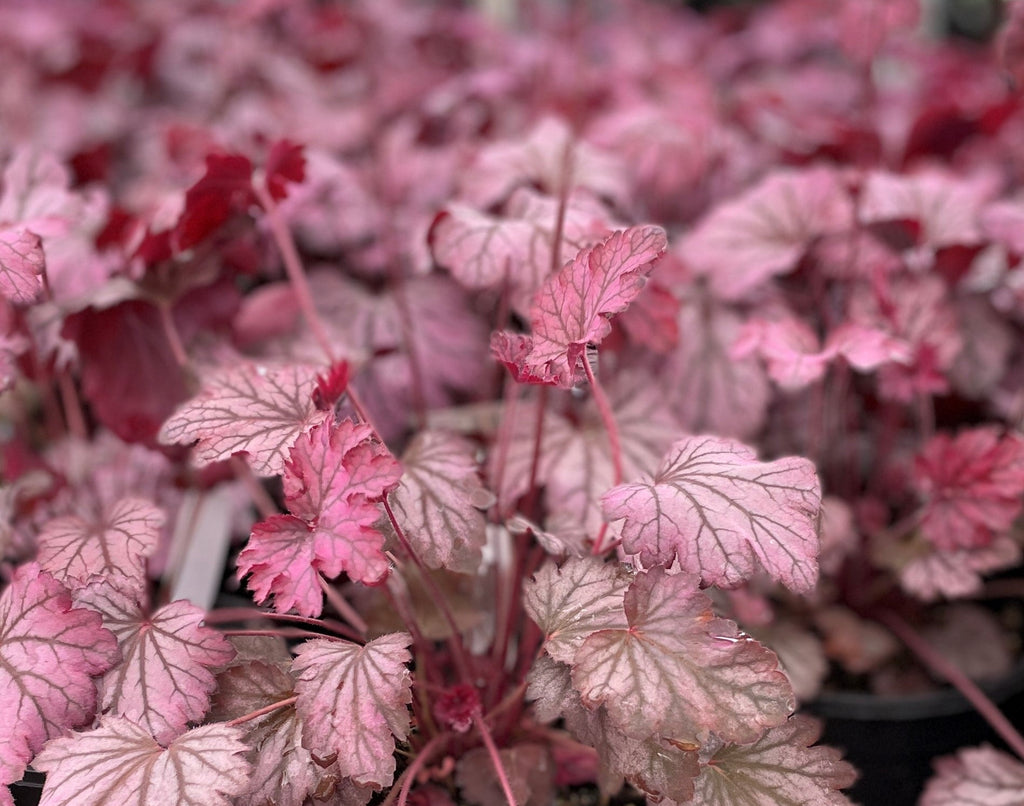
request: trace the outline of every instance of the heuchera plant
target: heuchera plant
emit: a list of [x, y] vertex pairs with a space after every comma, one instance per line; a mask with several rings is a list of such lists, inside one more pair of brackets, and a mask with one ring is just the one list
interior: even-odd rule
[[[1023, 758], [1024, 741], [972, 681], [1011, 667], [1011, 643], [992, 612], [958, 600], [1020, 589], [1024, 439], [1017, 431], [1024, 399], [1021, 102], [1023, 4], [1016, 4], [995, 55], [914, 36], [915, 3], [904, 0], [789, 0], [705, 17], [638, 2], [566, 6], [522, 2], [503, 23], [451, 5], [397, 2], [46, 2], [0, 8], [0, 424], [0, 725], [0, 805], [29, 765], [47, 774], [41, 804], [421, 804], [545, 806], [565, 787], [595, 783], [606, 798], [628, 785], [654, 803], [842, 804], [856, 773], [833, 749], [814, 747], [821, 725], [793, 712], [832, 676], [885, 693], [915, 690], [929, 674], [961, 688]], [[182, 544], [211, 542], [192, 505], [216, 498], [237, 540], [227, 588], [247, 591], [253, 604], [209, 610], [169, 595]], [[985, 746], [941, 761], [924, 806], [1010, 801], [1024, 789], [1024, 764]], [[986, 589], [985, 574], [1014, 569]]]

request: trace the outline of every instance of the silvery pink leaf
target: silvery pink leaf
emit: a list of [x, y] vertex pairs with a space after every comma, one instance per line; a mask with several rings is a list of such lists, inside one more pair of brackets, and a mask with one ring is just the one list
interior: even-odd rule
[[17, 568], [10, 584], [0, 595], [0, 712], [5, 727], [0, 734], [0, 787], [18, 780], [29, 762], [47, 740], [90, 721], [95, 714], [96, 688], [93, 678], [107, 671], [119, 658], [116, 640], [101, 624], [99, 616], [88, 610], [74, 607], [68, 590], [34, 563]]
[[593, 710], [586, 707], [572, 685], [570, 667], [544, 655], [534, 665], [529, 676], [528, 697], [535, 700], [534, 707], [537, 718], [544, 723], [562, 718], [566, 727], [577, 740], [596, 749], [601, 766], [599, 783], [604, 794], [611, 795], [620, 790], [623, 777], [653, 799], [667, 798], [683, 802], [693, 795], [693, 780], [698, 773], [697, 745], [665, 740], [657, 736], [642, 740], [629, 736], [617, 727], [604, 706]]
[[230, 662], [236, 653], [219, 631], [202, 625], [205, 611], [184, 600], [172, 602], [149, 614], [140, 605], [135, 593], [127, 593], [95, 577], [90, 584], [76, 591], [76, 601], [101, 614], [104, 626], [116, 635], [123, 660], [106, 674], [101, 683], [101, 711], [123, 717], [144, 728], [149, 735], [165, 745], [183, 732], [189, 723], [199, 721], [206, 714], [216, 683], [214, 671]]
[[196, 728], [163, 745], [154, 740], [145, 729], [126, 719], [106, 716], [97, 729], [50, 741], [33, 763], [36, 768], [48, 774], [40, 806], [100, 806], [114, 802], [128, 806], [228, 806], [248, 787], [251, 768], [244, 758], [247, 748], [241, 740], [242, 729], [221, 724]]
[[608, 521], [626, 519], [622, 526], [623, 548], [627, 553], [638, 554], [645, 566], [678, 561], [683, 569], [699, 575], [706, 583], [733, 586], [752, 577], [761, 568], [794, 591], [810, 591], [817, 581], [819, 544], [817, 525], [820, 512], [820, 485], [811, 461], [793, 456], [766, 463], [760, 462], [751, 448], [738, 442], [716, 437], [687, 437], [676, 442], [650, 481], [617, 486], [602, 497], [602, 508]]
[[26, 229], [16, 228], [4, 228], [0, 224], [0, 294], [14, 303], [23, 305], [32, 303], [37, 299], [43, 288], [40, 277], [44, 270], [45, 262], [41, 240], [38, 235]]
[[[610, 317], [625, 310], [639, 294], [654, 263], [667, 249], [665, 230], [654, 226], [642, 226], [616, 232], [596, 245], [581, 252], [558, 272], [547, 279], [536, 294], [530, 313], [531, 333], [528, 352], [514, 366], [520, 372], [527, 371], [564, 387], [570, 387], [580, 378], [578, 364], [587, 345], [600, 343], [610, 331]], [[505, 354], [499, 354], [499, 359], [508, 362]]]
[[737, 630], [735, 623], [713, 617], [710, 600], [698, 587], [698, 578], [683, 573], [670, 575], [660, 566], [637, 576], [624, 596], [628, 627], [599, 630], [587, 637], [573, 659], [572, 682], [587, 709], [606, 708], [613, 724], [629, 736], [640, 739], [658, 737], [687, 746], [704, 743], [712, 732], [732, 742], [754, 742], [766, 727], [782, 724], [794, 708], [793, 692], [784, 674], [778, 668], [776, 655]]
[[787, 722], [769, 730], [752, 745], [722, 745], [702, 763], [702, 770], [695, 782], [696, 795], [694, 801], [704, 806], [732, 806], [741, 802], [753, 806], [851, 806], [851, 802], [838, 791], [853, 784], [857, 776], [853, 767], [841, 759], [838, 751], [828, 747], [810, 747], [820, 736], [820, 726], [815, 720], [802, 716], [794, 716]]
[[161, 509], [145, 499], [129, 497], [123, 498], [94, 517], [69, 515], [53, 519], [44, 524], [37, 538], [39, 549], [37, 560], [44, 569], [66, 583], [85, 582], [93, 573], [122, 580], [131, 587], [142, 588], [146, 581], [146, 560], [155, 551], [165, 517]]
[[389, 500], [400, 526], [421, 559], [430, 567], [473, 573], [479, 566], [481, 548], [485, 541], [485, 517], [478, 505], [489, 497], [480, 480], [473, 444], [452, 434], [425, 430], [416, 435], [402, 457], [402, 477], [398, 487], [390, 494]]
[[518, 187], [537, 186], [550, 195], [557, 197], [562, 189], [586, 188], [598, 196], [628, 203], [629, 189], [624, 167], [619, 160], [584, 143], [574, 141], [572, 133], [567, 125], [559, 119], [549, 117], [542, 120], [523, 138], [488, 145], [478, 155], [472, 166], [463, 175], [461, 185], [462, 195], [476, 207], [484, 208], [506, 199]]
[[193, 454], [195, 462], [201, 466], [229, 458], [237, 453], [246, 453], [254, 472], [262, 476], [276, 475], [282, 471], [288, 450], [298, 437], [326, 419], [326, 414], [316, 409], [311, 397], [318, 368], [304, 365], [270, 366], [244, 362], [239, 366], [211, 374], [198, 394], [176, 410], [160, 429], [159, 440], [165, 444], [186, 444], [199, 440]]
[[783, 389], [790, 391], [801, 389], [821, 379], [835, 354], [835, 350], [821, 350], [817, 335], [804, 323], [793, 316], [774, 320], [752, 319], [745, 324], [730, 351], [730, 357], [742, 359], [752, 354], [758, 354], [766, 363], [769, 376]]
[[545, 650], [552, 658], [563, 663], [570, 663], [583, 642], [594, 632], [604, 629], [623, 629], [628, 626], [623, 606], [623, 597], [631, 579], [618, 562], [607, 562], [591, 557], [581, 559], [571, 558], [559, 567], [550, 561], [541, 567], [532, 579], [523, 583], [524, 606], [529, 616], [538, 624], [545, 635]]
[[801, 257], [819, 236], [848, 230], [853, 225], [853, 205], [836, 172], [826, 168], [814, 168], [798, 171], [776, 171], [736, 199], [717, 205], [678, 247], [681, 258], [700, 275], [707, 277], [714, 296], [722, 300], [740, 300], [772, 277], [792, 271]]
[[411, 658], [408, 648], [412, 638], [406, 633], [394, 633], [377, 638], [362, 646], [348, 642], [317, 639], [305, 642], [297, 648], [293, 668], [297, 701], [296, 710], [303, 723], [303, 744], [317, 757], [324, 759], [336, 757], [339, 773], [361, 785], [390, 786], [395, 770], [395, 738], [405, 740], [410, 720], [408, 706], [412, 699], [410, 673], [407, 665]]
[[981, 591], [982, 583], [981, 575], [1013, 567], [1021, 561], [1022, 549], [1009, 535], [998, 535], [990, 544], [982, 547], [942, 550], [932, 546], [926, 549], [922, 547], [920, 553], [899, 569], [900, 583], [904, 590], [927, 603], [942, 598], [961, 598], [975, 595]]
[[978, 220], [982, 206], [993, 194], [992, 182], [981, 179], [966, 179], [945, 171], [933, 170], [911, 175], [874, 171], [867, 176], [858, 208], [858, 214], [862, 222], [870, 224], [894, 221], [911, 221], [921, 229], [917, 241], [934, 249], [954, 245], [972, 245], [982, 240]]
[[771, 389], [761, 362], [754, 356], [736, 358], [729, 352], [742, 331], [744, 317], [732, 309], [706, 296], [694, 294], [684, 298], [678, 315], [678, 331], [684, 335], [667, 358], [661, 373], [663, 386], [674, 409], [678, 411], [682, 426], [692, 433], [715, 433], [742, 439], [750, 438], [760, 430], [767, 411]]
[[962, 749], [954, 756], [942, 757], [934, 763], [935, 774], [926, 787], [920, 801], [920, 806], [1017, 806], [1024, 801], [1024, 764], [1011, 756], [988, 745]]
[[[337, 771], [332, 765], [325, 768], [317, 764], [310, 753], [302, 744], [302, 724], [292, 704], [247, 722], [241, 727], [252, 769], [249, 787], [236, 803], [248, 806], [260, 806], [270, 803], [280, 806], [302, 806], [308, 797], [325, 799], [333, 793], [338, 777]], [[218, 687], [211, 711], [211, 720], [229, 721], [290, 698], [294, 695], [292, 678], [281, 666], [259, 660], [232, 666], [217, 676]]]

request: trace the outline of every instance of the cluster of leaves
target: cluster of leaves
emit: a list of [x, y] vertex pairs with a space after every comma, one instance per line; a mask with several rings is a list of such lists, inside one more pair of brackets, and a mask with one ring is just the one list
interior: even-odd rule
[[[923, 606], [978, 594], [985, 574], [1020, 567], [1024, 480], [1024, 306], [1020, 138], [1024, 109], [992, 55], [914, 37], [911, 0], [782, 0], [745, 13], [702, 16], [631, 0], [592, 13], [527, 2], [504, 24], [450, 4], [398, 2], [49, 2], [0, 8], [0, 161], [0, 723], [0, 805], [29, 764], [47, 773], [43, 804], [392, 804], [544, 806], [559, 787], [594, 782], [609, 796], [628, 783], [654, 803], [842, 805], [855, 773], [794, 708], [819, 690], [829, 664], [888, 692], [912, 686], [887, 624], [920, 623], [927, 642], [984, 677], [1011, 661], [992, 614], [965, 603]], [[210, 612], [168, 595], [182, 543], [204, 541], [188, 502], [205, 497], [225, 502], [237, 545], [233, 571], [259, 607]], [[948, 806], [1015, 796], [1024, 766], [989, 747], [945, 759], [922, 802]], [[1018, 73], [1023, 12], [1009, 22], [1000, 51], [1008, 71]]]

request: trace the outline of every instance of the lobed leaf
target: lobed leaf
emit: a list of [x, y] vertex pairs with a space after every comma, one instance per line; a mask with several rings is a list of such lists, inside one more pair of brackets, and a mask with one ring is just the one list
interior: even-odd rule
[[230, 662], [236, 652], [219, 631], [201, 625], [206, 612], [184, 600], [169, 603], [149, 615], [142, 611], [136, 598], [105, 583], [95, 583], [75, 594], [78, 600], [101, 614], [104, 626], [116, 636], [122, 653], [122, 661], [105, 675], [101, 684], [101, 707], [104, 712], [125, 718], [142, 727], [157, 741], [165, 745], [183, 732], [188, 723], [200, 720], [207, 712], [216, 681], [213, 670]]
[[623, 567], [616, 562], [608, 563], [592, 557], [580, 559], [570, 558], [560, 568], [550, 561], [541, 567], [532, 579], [523, 584], [523, 603], [527, 613], [538, 625], [545, 634], [545, 650], [552, 658], [563, 663], [571, 663], [576, 652], [589, 636], [602, 629], [622, 629], [628, 627], [623, 606], [623, 597], [630, 580]]
[[0, 595], [0, 717], [4, 727], [0, 734], [0, 787], [20, 779], [26, 765], [47, 740], [91, 720], [95, 714], [96, 688], [92, 678], [105, 672], [118, 658], [117, 644], [113, 635], [102, 627], [100, 618], [91, 611], [73, 607], [72, 598], [64, 586], [34, 563], [17, 568], [9, 586]]
[[64, 582], [84, 582], [93, 574], [102, 575], [140, 589], [145, 585], [146, 560], [156, 549], [165, 517], [163, 511], [152, 503], [142, 498], [127, 497], [119, 500], [101, 514], [91, 518], [78, 515], [70, 515], [53, 519], [44, 525], [38, 536], [38, 561], [42, 567]]
[[758, 462], [752, 448], [732, 440], [708, 436], [687, 437], [675, 443], [651, 482], [620, 485], [601, 498], [604, 514], [610, 521], [624, 519], [622, 530], [624, 550], [639, 555], [645, 566], [669, 563], [677, 559], [684, 570], [700, 574], [705, 583], [732, 586], [751, 578], [761, 568], [796, 592], [811, 591], [817, 581], [819, 544], [817, 531], [821, 494], [814, 466], [807, 458], [789, 457], [768, 463]]
[[[291, 704], [244, 723], [242, 737], [249, 749], [248, 758], [253, 767], [248, 789], [236, 804], [251, 806], [303, 806], [309, 796], [323, 801], [333, 793], [338, 777], [336, 767], [316, 764], [310, 752], [302, 745], [302, 722]], [[278, 665], [256, 660], [231, 667], [218, 676], [218, 688], [212, 709], [211, 718], [225, 721], [238, 718], [294, 696], [293, 682], [289, 674]]]
[[1020, 806], [1024, 801], [1024, 764], [1007, 754], [986, 745], [975, 748], [966, 748], [959, 751], [956, 756], [942, 758], [935, 762], [935, 775], [928, 783], [920, 801], [920, 806]]
[[297, 697], [296, 709], [303, 722], [303, 744], [318, 758], [336, 758], [340, 775], [351, 778], [359, 785], [389, 786], [392, 782], [395, 770], [395, 737], [405, 740], [410, 720], [408, 706], [412, 699], [410, 673], [406, 664], [412, 659], [408, 649], [412, 637], [404, 633], [394, 633], [377, 638], [362, 646], [348, 642], [317, 639], [305, 642], [297, 648], [293, 668]]
[[741, 803], [751, 806], [850, 806], [850, 801], [837, 790], [851, 786], [856, 778], [855, 770], [840, 758], [838, 751], [827, 747], [810, 747], [819, 737], [820, 729], [815, 720], [802, 716], [794, 716], [787, 722], [766, 732], [764, 736], [749, 745], [723, 745], [707, 759], [695, 784], [695, 801], [703, 806], [731, 806]]
[[273, 366], [247, 363], [214, 375], [205, 382], [200, 393], [177, 409], [160, 430], [159, 439], [163, 444], [185, 444], [198, 440], [193, 459], [200, 466], [227, 459], [237, 453], [246, 453], [254, 472], [262, 476], [276, 475], [282, 471], [288, 450], [298, 437], [327, 419], [327, 413], [317, 410], [312, 399], [318, 368], [299, 364]]
[[485, 542], [485, 518], [478, 506], [481, 500], [486, 500], [487, 494], [480, 480], [473, 444], [456, 436], [436, 431], [421, 431], [412, 441], [402, 458], [403, 473], [400, 484], [389, 497], [389, 502], [401, 527], [422, 560], [430, 567], [472, 573], [479, 568], [482, 547]]
[[681, 246], [680, 255], [698, 274], [707, 276], [714, 296], [722, 300], [741, 300], [771, 278], [792, 271], [801, 257], [818, 237], [831, 233], [847, 231], [853, 224], [853, 206], [837, 172], [827, 168], [813, 168], [799, 171], [776, 171], [736, 199], [717, 205], [694, 229]]
[[1024, 492], [1024, 438], [1016, 434], [1003, 435], [994, 427], [980, 427], [962, 431], [954, 437], [940, 433], [929, 440], [916, 458], [913, 479], [915, 488], [924, 500], [921, 512], [921, 534], [941, 550], [989, 546], [997, 535], [1007, 532], [1021, 511], [1021, 497]]
[[[599, 243], [581, 252], [558, 272], [547, 279], [536, 294], [530, 313], [532, 335], [528, 341], [529, 351], [511, 362], [516, 371], [541, 378], [546, 382], [570, 388], [578, 379], [578, 363], [587, 345], [600, 343], [611, 330], [610, 317], [625, 310], [639, 294], [654, 263], [667, 249], [666, 234], [660, 227], [646, 225], [615, 232]], [[508, 364], [509, 358], [505, 352], [499, 352], [497, 356]]]
[[666, 798], [678, 801], [687, 801], [693, 795], [693, 781], [699, 770], [696, 745], [688, 748], [682, 744], [664, 740], [657, 736], [641, 740], [627, 735], [617, 727], [604, 707], [592, 710], [585, 707], [578, 692], [573, 689], [569, 667], [544, 655], [530, 670], [528, 696], [536, 700], [535, 713], [543, 723], [562, 717], [567, 728], [578, 740], [596, 749], [606, 779], [624, 778], [655, 800]]
[[0, 296], [5, 297], [15, 304], [27, 305], [37, 300], [42, 290], [41, 276], [45, 266], [45, 259], [41, 240], [39, 236], [27, 229], [0, 227]]
[[244, 792], [249, 783], [250, 767], [243, 757], [248, 748], [241, 742], [241, 729], [222, 724], [203, 726], [190, 731], [164, 746], [155, 741], [143, 728], [126, 719], [105, 716], [97, 729], [50, 741], [33, 763], [36, 768], [48, 774], [39, 806], [103, 806], [115, 802], [122, 806], [230, 806], [234, 797]]
[[773, 653], [737, 630], [734, 623], [714, 618], [709, 598], [697, 588], [697, 580], [687, 574], [670, 575], [660, 566], [636, 577], [624, 596], [628, 627], [601, 630], [587, 637], [573, 659], [572, 683], [589, 709], [605, 706], [614, 724], [627, 735], [639, 739], [658, 737], [683, 745], [701, 744], [713, 732], [732, 742], [755, 742], [764, 728], [782, 724], [794, 708], [793, 692]]

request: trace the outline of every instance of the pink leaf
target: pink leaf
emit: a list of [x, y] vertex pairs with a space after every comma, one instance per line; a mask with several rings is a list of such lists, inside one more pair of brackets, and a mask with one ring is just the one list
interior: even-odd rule
[[997, 535], [1008, 531], [1021, 510], [1021, 498], [1024, 493], [1024, 437], [1014, 434], [1002, 435], [993, 426], [962, 430], [955, 438], [941, 433], [927, 442], [915, 461], [914, 476], [915, 488], [924, 501], [921, 517], [922, 535], [940, 549], [949, 550], [988, 546]]
[[33, 763], [48, 775], [39, 806], [101, 806], [114, 802], [126, 806], [230, 806], [234, 797], [244, 792], [249, 784], [250, 767], [243, 757], [247, 747], [241, 742], [241, 729], [222, 724], [199, 727], [162, 746], [141, 727], [125, 719], [106, 717], [95, 730], [51, 741]]
[[609, 317], [626, 309], [639, 294], [654, 263], [667, 249], [665, 232], [660, 227], [644, 226], [616, 232], [600, 243], [582, 252], [546, 281], [536, 295], [530, 316], [532, 331], [529, 351], [517, 368], [542, 377], [553, 377], [560, 386], [571, 387], [579, 375], [578, 364], [587, 344], [598, 344], [610, 331]]
[[[543, 424], [542, 452], [537, 480], [546, 486], [545, 498], [550, 519], [544, 526], [552, 531], [559, 531], [578, 546], [584, 538], [593, 538], [603, 523], [599, 503], [599, 497], [614, 484], [614, 469], [607, 434], [596, 407], [591, 399], [571, 422], [553, 411], [547, 411]], [[638, 370], [621, 372], [608, 384], [607, 391], [620, 432], [624, 478], [631, 479], [654, 471], [660, 458], [680, 430], [651, 375]], [[520, 408], [520, 414], [511, 426], [510, 447], [505, 456], [496, 450], [492, 452], [490, 473], [495, 482], [501, 506], [510, 510], [516, 499], [528, 490], [532, 465], [536, 415]]]
[[[289, 515], [274, 515], [255, 525], [248, 542], [239, 554], [237, 561], [239, 579], [249, 575], [248, 585], [257, 603], [264, 603], [273, 594], [275, 610], [282, 613], [294, 610], [304, 616], [319, 616], [323, 606], [323, 593], [318, 581], [319, 562], [312, 528], [302, 519]], [[379, 566], [383, 560], [379, 540], [367, 547], [373, 564]], [[381, 571], [386, 573], [386, 564]]]
[[374, 521], [379, 514], [376, 507], [368, 506], [368, 502], [381, 497], [396, 486], [401, 475], [401, 467], [384, 445], [372, 439], [373, 432], [370, 426], [344, 420], [334, 425], [327, 423], [320, 424], [298, 439], [291, 450], [285, 467], [284, 482], [285, 499], [291, 512], [305, 520], [339, 526], [349, 522], [362, 524], [371, 515], [363, 509], [372, 509]]
[[481, 151], [471, 168], [462, 175], [462, 191], [467, 199], [481, 209], [506, 199], [515, 188], [535, 186], [556, 197], [561, 189], [586, 188], [597, 195], [626, 203], [630, 197], [624, 166], [616, 159], [584, 143], [575, 142], [568, 126], [560, 119], [544, 118], [524, 138], [491, 144]]
[[794, 716], [787, 722], [770, 730], [752, 745], [723, 745], [712, 754], [702, 766], [702, 771], [695, 783], [696, 792], [695, 801], [705, 806], [731, 806], [741, 803], [751, 806], [777, 806], [781, 804], [800, 804], [804, 806], [850, 806], [851, 802], [837, 791], [853, 784], [857, 774], [849, 764], [841, 760], [839, 752], [829, 747], [809, 747], [820, 737], [820, 727], [814, 720], [803, 716]]
[[47, 740], [90, 721], [95, 714], [96, 690], [92, 677], [106, 672], [118, 658], [117, 644], [113, 636], [101, 626], [100, 618], [90, 611], [73, 607], [69, 592], [50, 575], [33, 564], [19, 567], [10, 584], [0, 597], [0, 713], [4, 727], [0, 734], [0, 786], [19, 780], [26, 765]]
[[449, 270], [459, 283], [470, 289], [480, 289], [495, 286], [519, 271], [521, 266], [527, 262], [533, 228], [527, 221], [497, 218], [480, 212], [467, 205], [452, 203], [439, 216], [431, 228], [430, 241], [434, 258], [439, 265]]
[[545, 652], [557, 661], [570, 664], [578, 649], [591, 634], [603, 629], [624, 628], [628, 627], [623, 606], [623, 596], [629, 584], [629, 578], [620, 564], [603, 562], [594, 558], [568, 560], [559, 568], [550, 562], [541, 567], [532, 580], [525, 582], [523, 586], [524, 606], [529, 616], [538, 624], [545, 635]]
[[[254, 765], [249, 787], [238, 803], [254, 806], [271, 803], [277, 806], [303, 806], [308, 796], [324, 800], [333, 790], [339, 776], [336, 767], [316, 764], [311, 754], [302, 746], [302, 723], [292, 705], [283, 707], [245, 723], [243, 740], [249, 748], [248, 759]], [[277, 665], [258, 660], [231, 667], [218, 676], [218, 688], [210, 718], [225, 721], [238, 718], [294, 696], [293, 683], [289, 674]]]
[[866, 180], [858, 208], [860, 220], [868, 224], [908, 221], [920, 228], [918, 242], [934, 249], [954, 245], [972, 245], [982, 240], [978, 223], [982, 206], [992, 194], [992, 189], [987, 181], [966, 179], [944, 171], [934, 170], [913, 175], [893, 174], [879, 171], [871, 173]]
[[374, 526], [381, 513], [376, 501], [399, 482], [401, 467], [383, 445], [371, 439], [372, 428], [346, 420], [334, 425], [324, 422], [299, 439], [292, 448], [285, 468], [284, 483], [285, 499], [293, 515], [275, 515], [255, 525], [249, 542], [238, 557], [239, 577], [251, 574], [251, 585], [261, 603], [272, 593], [279, 613], [294, 608], [304, 615], [319, 615], [322, 608], [322, 594], [316, 577], [320, 573], [332, 579], [342, 573], [370, 585], [380, 581], [388, 573], [388, 563], [383, 553], [384, 537]]
[[[486, 288], [507, 283], [513, 307], [527, 316], [534, 295], [552, 270], [554, 226], [559, 214], [557, 200], [521, 187], [510, 197], [503, 217], [487, 215], [467, 205], [452, 203], [438, 216], [431, 229], [429, 239], [435, 261], [450, 271], [460, 284], [471, 289]], [[565, 262], [560, 256], [576, 254], [608, 236], [616, 225], [606, 209], [589, 195], [576, 193], [568, 196], [562, 216], [562, 238], [558, 259], [553, 260], [557, 268]]]
[[795, 707], [792, 690], [773, 653], [738, 631], [734, 623], [713, 617], [709, 598], [697, 588], [698, 580], [687, 574], [670, 575], [661, 567], [638, 575], [625, 594], [626, 627], [599, 631], [587, 637], [573, 659], [572, 682], [589, 709], [605, 706], [615, 725], [628, 735], [640, 739], [659, 737], [688, 745], [704, 743], [713, 732], [730, 741], [751, 742], [759, 738], [764, 728], [782, 724]]
[[987, 745], [974, 748], [966, 748], [959, 751], [956, 756], [941, 758], [934, 763], [935, 775], [928, 783], [920, 801], [920, 806], [1019, 806], [1024, 796], [1024, 764], [1011, 756]]
[[297, 648], [293, 668], [296, 677], [297, 711], [303, 722], [303, 744], [318, 758], [336, 757], [340, 774], [362, 785], [390, 786], [395, 770], [395, 738], [405, 740], [409, 726], [408, 704], [412, 701], [410, 672], [406, 665], [412, 657], [407, 649], [412, 638], [403, 632], [379, 637], [362, 646], [348, 642], [317, 639], [305, 642]]
[[0, 296], [6, 297], [16, 304], [30, 304], [37, 299], [42, 289], [40, 277], [44, 270], [45, 262], [41, 240], [38, 235], [26, 229], [4, 228], [0, 227]]
[[705, 296], [693, 295], [683, 300], [678, 319], [678, 331], [685, 335], [668, 357], [661, 376], [669, 401], [678, 412], [683, 427], [692, 433], [714, 433], [741, 439], [750, 438], [760, 430], [767, 410], [771, 389], [760, 361], [754, 356], [735, 358], [730, 351], [741, 332], [744, 318], [732, 309]]
[[730, 352], [730, 356], [741, 359], [753, 353], [758, 354], [766, 362], [769, 376], [783, 389], [790, 391], [801, 389], [821, 379], [835, 354], [835, 350], [821, 350], [818, 338], [805, 323], [792, 316], [776, 320], [753, 319], [745, 325]]
[[286, 453], [296, 438], [326, 420], [326, 413], [317, 410], [312, 399], [317, 369], [299, 364], [273, 367], [249, 363], [215, 374], [205, 382], [199, 394], [180, 407], [162, 426], [159, 437], [164, 444], [183, 444], [198, 440], [193, 459], [201, 466], [229, 458], [236, 453], [246, 453], [255, 473], [264, 476], [276, 475], [283, 469]]
[[705, 583], [732, 586], [751, 578], [761, 568], [793, 590], [804, 592], [811, 590], [817, 582], [819, 543], [817, 524], [820, 511], [820, 487], [812, 462], [792, 456], [767, 463], [759, 462], [753, 450], [739, 442], [715, 437], [687, 437], [675, 443], [651, 482], [620, 485], [601, 498], [604, 515], [610, 520], [626, 519], [622, 529], [624, 551], [640, 555], [645, 566], [678, 561], [683, 569], [700, 574]]
[[421, 559], [430, 567], [472, 573], [479, 569], [480, 551], [485, 542], [485, 518], [478, 505], [489, 497], [479, 478], [474, 445], [453, 435], [435, 431], [421, 431], [410, 444], [402, 458], [404, 472], [400, 483], [389, 499], [397, 520]]
[[144, 614], [135, 597], [102, 582], [95, 582], [76, 593], [76, 600], [100, 613], [105, 627], [117, 637], [123, 657], [122, 662], [107, 673], [101, 684], [103, 711], [126, 718], [141, 726], [161, 744], [166, 744], [183, 732], [188, 723], [200, 720], [206, 714], [216, 683], [212, 670], [230, 663], [235, 653], [229, 642], [218, 632], [202, 625], [206, 612], [182, 599], [164, 606], [151, 615]]
[[572, 686], [569, 666], [553, 661], [550, 657], [542, 656], [530, 671], [528, 697], [536, 700], [535, 711], [538, 719], [545, 722], [561, 717], [569, 731], [580, 741], [597, 750], [601, 766], [601, 783], [603, 794], [610, 795], [619, 789], [623, 777], [655, 800], [667, 798], [681, 802], [690, 800], [693, 794], [693, 781], [698, 773], [697, 745], [663, 739], [657, 736], [641, 740], [628, 735], [618, 728], [604, 707], [593, 710], [588, 709]]
[[164, 521], [164, 512], [146, 499], [128, 497], [122, 499], [94, 517], [71, 515], [54, 519], [45, 524], [37, 538], [39, 547], [38, 560], [42, 567], [64, 582], [83, 582], [95, 573], [113, 580], [122, 580], [130, 586], [141, 589], [145, 584], [145, 561], [155, 551]]
[[1021, 546], [1011, 537], [1006, 535], [998, 535], [988, 546], [947, 550], [931, 547], [919, 556], [915, 557], [900, 569], [900, 583], [905, 590], [924, 601], [933, 601], [940, 598], [960, 598], [974, 595], [980, 592], [982, 584], [981, 575], [1010, 568], [1020, 563], [1022, 556]]
[[736, 300], [744, 297], [771, 277], [792, 272], [801, 257], [818, 237], [847, 230], [853, 225], [853, 205], [836, 172], [822, 167], [797, 172], [775, 172], [739, 198], [716, 206], [680, 246], [679, 252], [685, 262], [699, 274], [707, 277], [714, 295], [721, 300]]

